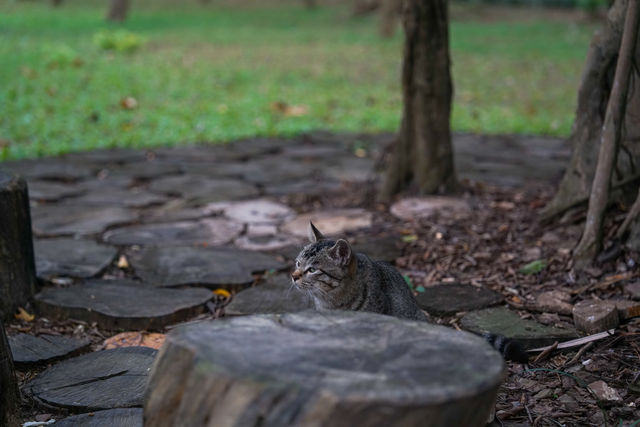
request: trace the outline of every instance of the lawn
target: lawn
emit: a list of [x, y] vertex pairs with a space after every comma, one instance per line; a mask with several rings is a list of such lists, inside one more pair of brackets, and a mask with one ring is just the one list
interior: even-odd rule
[[[103, 21], [105, 1], [67, 1], [57, 10], [44, 1], [7, 1], [0, 3], [0, 159], [29, 157], [111, 146], [151, 146], [198, 141], [222, 141], [255, 135], [290, 135], [314, 129], [342, 131], [394, 131], [398, 126], [401, 111], [400, 74], [402, 50], [402, 32], [389, 40], [378, 37], [376, 17], [352, 18], [347, 7], [335, 6], [306, 10], [299, 1], [254, 2], [254, 5], [212, 2], [204, 7], [195, 1], [135, 0], [128, 21], [118, 26]], [[451, 44], [455, 93], [452, 122], [453, 130], [489, 133], [532, 133], [565, 136], [570, 130], [581, 69], [595, 24], [543, 18], [513, 19], [455, 18], [451, 22]], [[135, 52], [122, 52], [103, 49], [97, 39], [111, 36], [119, 30], [129, 31], [134, 41], [144, 41]]]

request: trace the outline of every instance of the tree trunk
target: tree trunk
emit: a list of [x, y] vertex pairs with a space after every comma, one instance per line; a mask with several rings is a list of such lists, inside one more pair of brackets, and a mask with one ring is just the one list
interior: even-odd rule
[[382, 37], [391, 37], [394, 33], [396, 28], [396, 24], [399, 19], [399, 12], [401, 11], [402, 1], [400, 0], [382, 0], [380, 8], [380, 25], [379, 30]]
[[408, 0], [404, 3], [403, 18], [405, 38], [402, 78], [403, 92], [403, 117], [400, 131], [386, 173], [380, 195], [381, 200], [388, 200], [395, 194], [407, 188], [422, 194], [452, 191], [456, 185], [450, 126], [450, 117], [452, 93], [452, 84], [450, 70], [447, 0], [424, 1], [420, 0]]
[[317, 7], [317, 3], [316, 0], [304, 0], [304, 3], [307, 9], [313, 9]]
[[590, 263], [602, 247], [602, 232], [604, 217], [609, 198], [611, 179], [619, 148], [627, 99], [633, 56], [638, 35], [638, 24], [639, 14], [638, 1], [633, 0], [628, 4], [622, 40], [616, 65], [613, 86], [607, 107], [604, 123], [602, 128], [598, 162], [593, 181], [584, 233], [574, 252], [574, 256], [577, 266], [585, 266]]
[[[580, 83], [575, 120], [569, 140], [573, 148], [572, 157], [554, 198], [546, 207], [542, 213], [543, 219], [551, 219], [582, 203], [589, 198], [597, 163], [604, 117], [613, 82], [615, 67], [622, 36], [627, 0], [617, 0], [610, 9], [605, 27], [597, 33], [592, 40]], [[640, 96], [633, 96], [635, 85], [631, 85], [632, 95], [628, 97], [625, 118], [625, 125], [621, 143], [621, 154], [616, 160], [613, 179], [613, 184], [627, 179], [638, 172], [637, 166], [640, 161], [640, 105]], [[637, 181], [621, 188], [623, 193], [633, 194]], [[640, 46], [637, 42], [634, 57], [635, 64], [640, 64]]]
[[51, 0], [52, 5], [55, 7], [57, 7], [61, 5], [63, 1], [64, 0]]
[[19, 396], [11, 352], [9, 347], [4, 328], [3, 322], [0, 319], [0, 425], [12, 427], [18, 425], [17, 414]]
[[128, 12], [130, 4], [130, 0], [111, 0], [110, 5], [106, 19], [112, 21], [116, 22], [120, 22], [124, 21], [127, 17]]
[[17, 175], [8, 174], [0, 171], [0, 318], [8, 318], [12, 316], [17, 307], [22, 306], [32, 297], [35, 289], [36, 281], [28, 192], [26, 182]]

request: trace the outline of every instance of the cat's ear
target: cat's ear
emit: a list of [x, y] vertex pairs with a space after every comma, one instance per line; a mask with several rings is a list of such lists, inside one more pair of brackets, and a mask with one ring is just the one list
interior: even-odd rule
[[353, 253], [351, 247], [347, 241], [343, 239], [339, 239], [334, 246], [329, 249], [329, 256], [333, 259], [337, 261], [342, 265], [349, 265], [353, 258]]
[[321, 240], [325, 239], [324, 235], [315, 227], [311, 221], [310, 221], [309, 225], [310, 225], [308, 233], [308, 235], [310, 242], [315, 243]]

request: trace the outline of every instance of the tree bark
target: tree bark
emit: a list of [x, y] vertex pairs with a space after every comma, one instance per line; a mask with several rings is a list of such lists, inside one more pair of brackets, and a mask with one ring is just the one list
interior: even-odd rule
[[12, 427], [18, 425], [17, 414], [19, 396], [15, 374], [11, 352], [6, 336], [3, 323], [0, 319], [0, 425]]
[[127, 17], [128, 12], [130, 5], [130, 0], [111, 0], [109, 9], [107, 15], [106, 19], [112, 21], [116, 22], [120, 22], [124, 21]]
[[35, 289], [36, 279], [28, 192], [26, 182], [17, 175], [8, 174], [0, 171], [0, 318], [10, 318], [16, 309], [32, 298]]
[[418, 0], [408, 0], [404, 3], [403, 18], [405, 33], [404, 55], [402, 76], [403, 96], [403, 117], [400, 131], [387, 169], [385, 178], [380, 194], [381, 200], [388, 200], [395, 194], [407, 188], [422, 194], [452, 191], [456, 185], [456, 181], [451, 140], [450, 119], [452, 92], [452, 84], [450, 69], [447, 0], [424, 1]]
[[627, 103], [627, 96], [634, 52], [638, 33], [638, 21], [640, 17], [640, 10], [637, 0], [632, 0], [628, 4], [622, 40], [619, 51], [613, 84], [602, 129], [598, 161], [592, 186], [584, 232], [580, 241], [574, 252], [577, 267], [584, 266], [590, 263], [602, 247], [602, 232], [604, 216], [609, 199], [612, 173], [616, 161], [621, 139], [623, 122]]
[[[616, 61], [621, 41], [625, 14], [628, 0], [617, 0], [609, 11], [607, 21], [603, 29], [597, 32], [592, 40], [582, 75], [579, 89], [575, 119], [569, 140], [573, 150], [571, 158], [554, 199], [546, 206], [542, 213], [543, 220], [548, 220], [562, 214], [583, 201], [589, 199], [599, 153], [600, 139], [606, 108], [612, 87]], [[640, 161], [640, 104], [640, 96], [632, 96], [628, 98], [625, 119], [625, 133], [620, 146], [624, 148], [623, 155], [618, 156], [615, 166], [615, 184], [638, 172], [637, 167]], [[636, 44], [634, 59], [636, 63], [640, 64], [640, 45]], [[633, 194], [636, 182], [624, 187]]]

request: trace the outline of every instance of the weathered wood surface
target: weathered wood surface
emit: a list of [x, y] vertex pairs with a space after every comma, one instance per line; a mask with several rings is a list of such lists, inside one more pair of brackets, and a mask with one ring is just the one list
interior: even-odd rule
[[148, 373], [157, 351], [147, 347], [127, 347], [90, 353], [60, 362], [38, 375], [27, 387], [35, 399], [47, 405], [60, 408], [66, 408], [76, 412], [141, 406]]
[[9, 346], [2, 321], [0, 320], [0, 426], [7, 426], [12, 427], [18, 424], [17, 420], [18, 398], [18, 390], [13, 363]]
[[25, 181], [17, 175], [6, 173], [0, 170], [0, 297], [0, 318], [6, 319], [12, 316], [17, 307], [25, 304], [33, 295], [36, 283], [35, 265], [32, 241], [31, 223], [27, 185]]
[[15, 364], [33, 364], [46, 362], [55, 360], [80, 351], [90, 345], [90, 340], [72, 337], [49, 335], [44, 334], [37, 336], [21, 333], [9, 338], [9, 343], [13, 358]]
[[56, 421], [55, 426], [58, 427], [143, 427], [143, 408], [118, 408], [116, 409], [106, 410], [83, 414], [75, 415]]
[[145, 424], [156, 426], [199, 426], [203, 425], [272, 426], [485, 426], [504, 371], [502, 359], [486, 342], [476, 336], [423, 322], [414, 322], [371, 313], [355, 312], [322, 313], [308, 311], [294, 314], [237, 317], [175, 328], [169, 335], [154, 364], [145, 398]]
[[40, 312], [44, 315], [62, 318], [73, 318], [91, 322], [96, 321], [100, 327], [108, 329], [158, 329], [169, 324], [178, 322], [203, 311], [204, 305], [213, 295], [209, 290], [201, 288], [160, 289], [155, 287], [125, 280], [93, 280], [82, 284], [65, 288], [46, 288], [35, 296], [35, 302]]

